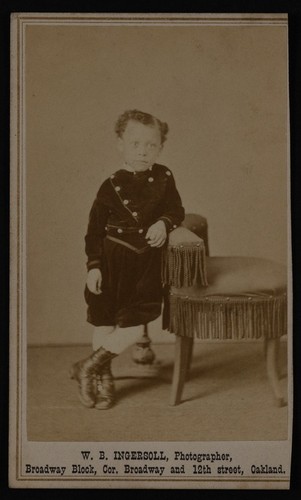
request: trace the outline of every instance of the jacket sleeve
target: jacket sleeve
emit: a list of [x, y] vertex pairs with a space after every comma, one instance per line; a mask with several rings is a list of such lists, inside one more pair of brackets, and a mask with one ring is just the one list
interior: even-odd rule
[[177, 190], [174, 178], [170, 170], [167, 171], [168, 178], [166, 192], [165, 204], [164, 208], [163, 213], [158, 219], [163, 221], [166, 225], [167, 233], [173, 230], [180, 225], [184, 219], [185, 215], [184, 207], [183, 209], [181, 198]]
[[95, 268], [101, 269], [102, 262], [103, 240], [106, 234], [106, 230], [105, 229], [109, 213], [108, 207], [103, 202], [100, 194], [100, 190], [94, 202], [90, 211], [87, 232], [85, 239], [85, 250], [87, 257], [87, 269], [88, 271]]

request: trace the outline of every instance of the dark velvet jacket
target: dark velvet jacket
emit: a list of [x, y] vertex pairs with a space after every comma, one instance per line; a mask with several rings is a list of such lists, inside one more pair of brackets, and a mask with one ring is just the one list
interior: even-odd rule
[[158, 220], [164, 221], [168, 233], [180, 225], [184, 218], [184, 209], [171, 171], [163, 165], [155, 164], [146, 171], [134, 173], [124, 169], [119, 170], [103, 182], [99, 190], [90, 212], [87, 233], [85, 238], [88, 270], [102, 267], [103, 238], [107, 237], [126, 246], [139, 253], [146, 251], [150, 248], [145, 237], [148, 228]]

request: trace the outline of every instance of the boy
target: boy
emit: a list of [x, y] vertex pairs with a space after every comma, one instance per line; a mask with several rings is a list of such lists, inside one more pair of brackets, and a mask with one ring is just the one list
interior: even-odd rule
[[78, 381], [80, 401], [86, 406], [104, 410], [114, 404], [114, 385], [110, 367], [111, 360], [141, 337], [143, 325], [157, 318], [161, 312], [162, 293], [161, 276], [161, 252], [167, 238], [167, 234], [181, 224], [184, 217], [184, 210], [171, 171], [162, 165], [155, 163], [162, 149], [168, 130], [167, 124], [149, 114], [136, 110], [129, 110], [120, 116], [115, 127], [119, 149], [123, 158], [123, 166], [101, 185], [91, 210], [86, 238], [85, 236], [88, 272], [85, 295], [88, 306], [88, 322], [94, 325], [93, 344], [93, 354], [86, 359], [75, 363], [71, 369], [71, 377]]

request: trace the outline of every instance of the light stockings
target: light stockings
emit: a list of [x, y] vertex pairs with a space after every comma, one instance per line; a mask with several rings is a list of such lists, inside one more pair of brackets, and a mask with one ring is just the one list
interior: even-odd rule
[[127, 348], [132, 345], [136, 342], [142, 337], [143, 333], [143, 325], [138, 325], [138, 326], [123, 328], [112, 326], [102, 326], [94, 328], [92, 343], [93, 350], [95, 351], [102, 347], [107, 351], [115, 354], [119, 354]]

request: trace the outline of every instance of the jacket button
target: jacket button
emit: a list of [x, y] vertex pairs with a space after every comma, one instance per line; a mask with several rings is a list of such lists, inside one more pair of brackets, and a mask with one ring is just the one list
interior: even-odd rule
[[154, 180], [154, 178], [153, 177], [149, 177], [148, 180], [149, 182], [153, 182]]
[[129, 200], [124, 200], [123, 203], [125, 205], [127, 205], [129, 202]]
[[124, 231], [120, 228], [118, 228], [117, 231], [118, 233], [122, 233]]
[[116, 191], [120, 191], [121, 187], [120, 189], [120, 186], [116, 186], [115, 189]]
[[166, 175], [170, 176], [171, 174], [171, 172], [170, 171], [166, 171]]
[[143, 229], [139, 229], [139, 231], [138, 231], [140, 234], [143, 233]]
[[135, 218], [138, 214], [137, 212], [133, 212], [132, 214]]

